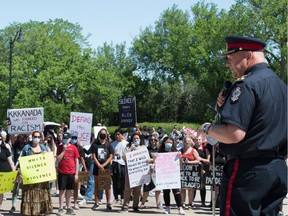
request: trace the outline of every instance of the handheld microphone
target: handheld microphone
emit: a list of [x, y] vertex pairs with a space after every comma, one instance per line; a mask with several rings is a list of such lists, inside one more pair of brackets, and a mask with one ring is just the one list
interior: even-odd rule
[[222, 96], [225, 97], [227, 95], [228, 91], [232, 85], [232, 82], [230, 81], [226, 81], [224, 85], [224, 87], [222, 91]]

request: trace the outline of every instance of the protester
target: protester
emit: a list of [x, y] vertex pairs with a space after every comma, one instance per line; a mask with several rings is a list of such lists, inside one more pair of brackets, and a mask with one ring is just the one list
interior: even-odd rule
[[[183, 139], [183, 141], [184, 145], [182, 150], [181, 148], [181, 156], [182, 164], [200, 164], [200, 160], [198, 152], [194, 148], [195, 144], [190, 136], [186, 136]], [[194, 195], [196, 190], [191, 188], [187, 189], [188, 188], [181, 188], [182, 208], [185, 209], [186, 207], [185, 201], [186, 199], [186, 191], [188, 191], [188, 208], [190, 209], [194, 208]]]
[[287, 85], [268, 67], [264, 54], [265, 42], [255, 38], [243, 36], [229, 36], [225, 38], [227, 45], [227, 51], [224, 55], [227, 62], [226, 65], [231, 70], [232, 74], [237, 80], [228, 91], [220, 92], [217, 99], [217, 104], [220, 109], [220, 119], [219, 124], [204, 123], [199, 129], [200, 133], [206, 134], [220, 141], [220, 148], [227, 156], [228, 160], [224, 168], [225, 171], [221, 182], [220, 203], [220, 215], [277, 215], [279, 211], [279, 206], [287, 193], [287, 167], [283, 157], [287, 155]]
[[[15, 171], [15, 167], [13, 162], [10, 150], [7, 147], [7, 146], [3, 140], [4, 140], [1, 134], [0, 137], [0, 172], [8, 172]], [[2, 205], [3, 199], [3, 194], [0, 194], [0, 210]], [[0, 213], [0, 216], [2, 216], [4, 215]]]
[[[20, 156], [22, 152], [23, 147], [28, 143], [32, 144], [32, 136], [31, 134], [31, 139], [28, 139], [28, 134], [20, 134], [16, 136], [14, 135], [12, 135], [10, 136], [12, 145], [12, 150], [13, 160], [16, 169], [19, 169], [19, 163], [18, 159]], [[14, 185], [12, 192], [12, 206], [10, 210], [9, 209], [9, 213], [14, 213], [16, 210], [16, 203], [18, 196], [19, 188], [23, 187], [22, 186], [22, 182], [21, 178], [18, 178]]]
[[70, 144], [71, 136], [69, 132], [64, 132], [63, 135], [62, 145], [59, 145], [57, 148], [58, 173], [59, 200], [59, 207], [57, 215], [64, 215], [64, 196], [65, 194], [66, 206], [66, 214], [71, 215], [75, 215], [74, 211], [71, 207], [71, 199], [72, 193], [75, 187], [75, 183], [78, 179], [79, 161], [80, 156], [77, 149], [74, 145]]
[[88, 157], [86, 157], [86, 166], [90, 167], [89, 168], [89, 176], [87, 181], [85, 194], [83, 200], [79, 201], [78, 205], [81, 207], [85, 206], [87, 203], [87, 201], [89, 201], [93, 199], [95, 185], [93, 172], [94, 168], [94, 161], [92, 158], [92, 149], [93, 149], [92, 145], [94, 144], [95, 138], [94, 133], [91, 132], [90, 145], [89, 149], [88, 150], [83, 147], [83, 150]]
[[113, 147], [115, 152], [114, 155], [111, 169], [112, 173], [113, 191], [115, 201], [119, 203], [120, 204], [122, 204], [122, 200], [124, 199], [124, 189], [123, 185], [125, 185], [125, 163], [123, 159], [122, 158], [122, 154], [124, 151], [128, 143], [122, 134], [123, 133], [121, 129], [116, 129], [114, 132], [115, 138], [115, 142], [114, 140], [111, 144]]
[[[109, 172], [110, 177], [111, 163], [114, 153], [114, 149], [111, 144], [110, 144], [108, 131], [104, 128], [102, 128], [98, 133], [95, 146], [93, 144], [92, 151], [92, 157], [95, 165], [94, 166], [93, 174], [94, 176], [94, 184], [95, 188], [94, 189], [95, 203], [93, 207], [92, 206], [92, 210], [95, 210], [99, 208], [99, 178], [101, 178], [101, 173], [102, 171]], [[105, 188], [105, 193], [107, 202], [106, 207], [107, 210], [112, 210], [111, 203], [111, 188], [109, 184], [109, 187]], [[109, 183], [110, 185], [110, 180]]]
[[[172, 152], [178, 152], [176, 146], [174, 142], [174, 139], [169, 137], [170, 136], [165, 136], [162, 142], [162, 143], [159, 148], [159, 153]], [[183, 215], [185, 215], [185, 213], [181, 205], [182, 203], [181, 194], [180, 189], [172, 189], [172, 190], [176, 204], [178, 208], [178, 214]], [[166, 208], [165, 210], [165, 214], [170, 214], [171, 212], [170, 193], [171, 189], [163, 189], [164, 200]], [[180, 151], [179, 154], [181, 154]]]
[[[202, 166], [205, 166], [210, 165], [211, 155], [209, 151], [206, 146], [206, 142], [203, 140], [203, 136], [198, 136], [195, 140], [194, 142], [195, 144], [194, 148], [196, 149], [199, 155], [199, 159], [202, 164]], [[204, 178], [201, 178], [201, 186], [200, 191], [201, 205], [202, 207], [206, 207], [205, 200], [206, 202], [206, 188]], [[204, 175], [204, 171], [202, 168], [202, 172], [201, 174], [202, 176]], [[196, 192], [198, 191], [195, 191], [194, 198], [195, 200]]]
[[[159, 144], [158, 135], [155, 134], [151, 136], [149, 140], [149, 144], [147, 148], [149, 152], [150, 159], [149, 162], [151, 166], [150, 168], [151, 176], [151, 180], [149, 184], [148, 185], [144, 184], [143, 187], [143, 192], [142, 197], [141, 204], [139, 208], [141, 209], [145, 208], [145, 203], [149, 195], [149, 192], [153, 190], [156, 187], [152, 179], [152, 174], [154, 174], [155, 169], [154, 165], [154, 161], [153, 159], [155, 155], [156, 153], [157, 155], [159, 148]], [[163, 203], [162, 205], [160, 194], [161, 196], [161, 192], [160, 190], [156, 190], [155, 193], [156, 204], [158, 209], [163, 209]]]
[[[124, 199], [122, 207], [120, 212], [124, 212], [124, 213], [129, 211], [129, 202], [131, 197], [131, 193], [132, 193], [133, 205], [133, 211], [138, 212], [139, 212], [139, 202], [141, 190], [141, 185], [131, 188], [129, 182], [128, 171], [126, 168], [125, 174], [125, 178], [124, 195]], [[142, 149], [147, 149], [144, 142], [144, 137], [137, 132], [135, 132], [135, 133], [131, 135], [131, 138], [128, 145], [125, 149], [122, 156], [124, 161], [126, 162], [126, 153], [137, 150]], [[126, 165], [127, 167], [127, 162]]]
[[[38, 215], [49, 214], [53, 212], [53, 209], [51, 197], [49, 185], [49, 182], [41, 182], [43, 183], [27, 184], [23, 184], [22, 188], [21, 211], [21, 215]], [[41, 133], [38, 131], [34, 131], [32, 134], [32, 144], [28, 144], [22, 148], [22, 152], [20, 157], [23, 157], [31, 155], [40, 154], [44, 153], [48, 151], [47, 147], [43, 144], [43, 140], [41, 140]]]
[[[79, 158], [79, 162], [78, 173], [83, 170], [86, 171], [87, 171], [86, 165], [85, 162], [85, 154], [83, 150], [83, 148], [79, 142], [78, 144], [78, 139], [77, 134], [72, 134], [71, 137], [70, 144], [75, 145], [75, 146], [77, 149], [80, 157]], [[81, 194], [80, 193], [81, 182], [77, 182], [79, 181], [77, 180], [76, 179], [75, 184], [73, 196], [74, 200], [74, 207], [72, 207], [76, 210], [79, 210], [79, 207], [77, 202], [78, 198], [83, 198]]]

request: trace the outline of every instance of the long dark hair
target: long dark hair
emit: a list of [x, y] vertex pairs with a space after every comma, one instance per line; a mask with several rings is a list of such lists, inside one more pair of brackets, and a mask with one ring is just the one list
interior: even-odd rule
[[140, 140], [140, 144], [138, 145], [144, 145], [145, 144], [144, 141], [144, 136], [136, 132], [132, 134], [128, 144], [128, 148], [129, 147], [133, 144], [133, 140], [134, 136], [137, 136], [135, 135], [139, 136]]
[[159, 154], [161, 152], [166, 152], [165, 149], [165, 143], [168, 139], [172, 141], [172, 145], [171, 152], [174, 152], [178, 150], [173, 146], [175, 145], [174, 140], [172, 137], [168, 136], [167, 136], [164, 138], [163, 139], [160, 146], [158, 150]]
[[97, 137], [95, 141], [97, 144], [101, 144], [100, 139], [101, 141], [100, 136], [101, 132], [104, 131], [105, 131], [106, 135], [105, 144], [107, 145], [110, 141], [110, 136], [107, 129], [103, 128], [98, 132]]

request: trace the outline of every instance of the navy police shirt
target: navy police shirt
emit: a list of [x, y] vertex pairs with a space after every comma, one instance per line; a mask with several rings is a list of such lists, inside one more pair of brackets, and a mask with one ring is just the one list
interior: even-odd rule
[[220, 144], [220, 148], [225, 154], [250, 155], [278, 153], [281, 150], [283, 155], [287, 153], [287, 86], [272, 70], [268, 68], [266, 63], [260, 63], [250, 68], [241, 79], [237, 80], [232, 86], [227, 94], [226, 101], [222, 107], [220, 120], [221, 124], [232, 124], [240, 128], [246, 132], [245, 138], [237, 144]]

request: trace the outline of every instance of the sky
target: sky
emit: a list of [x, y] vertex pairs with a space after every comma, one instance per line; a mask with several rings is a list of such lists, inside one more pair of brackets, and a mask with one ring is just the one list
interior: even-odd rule
[[[88, 41], [93, 48], [97, 48], [98, 46], [102, 46], [104, 42], [116, 44], [126, 42], [126, 46], [130, 47], [134, 37], [140, 35], [140, 29], [144, 29], [150, 25], [154, 26], [155, 21], [159, 20], [161, 13], [176, 4], [180, 10], [187, 11], [199, 0], [111, 0], [106, 0], [102, 1], [96, 0], [14, 0], [1, 0], [0, 29], [3, 29], [13, 23], [22, 23], [31, 21], [44, 21], [53, 20], [57, 18], [61, 18], [75, 24], [77, 23], [83, 28], [82, 33], [85, 37], [89, 35]], [[214, 2], [219, 8], [229, 10], [230, 6], [235, 3], [235, 0], [205, 0], [206, 3]]]

